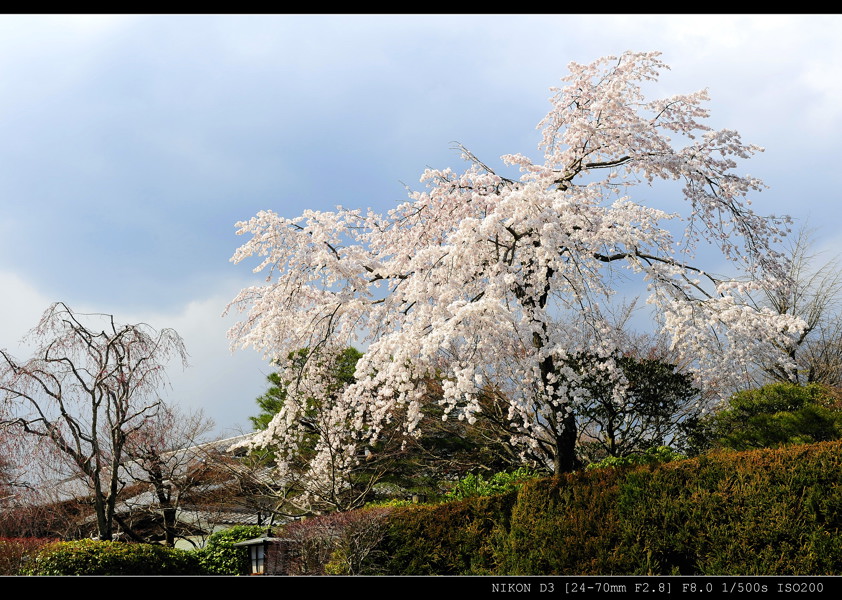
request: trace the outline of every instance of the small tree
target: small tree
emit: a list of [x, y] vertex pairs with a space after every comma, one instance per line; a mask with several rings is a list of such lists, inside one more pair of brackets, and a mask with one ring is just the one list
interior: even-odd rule
[[[145, 426], [132, 432], [126, 441], [125, 452], [126, 461], [122, 465], [122, 473], [126, 481], [141, 485], [134, 488], [144, 492], [133, 498], [127, 498], [123, 503], [130, 513], [120, 517], [121, 524], [129, 529], [129, 521], [141, 516], [151, 516], [156, 523], [157, 534], [166, 546], [173, 547], [177, 538], [194, 533], [189, 530], [185, 532], [178, 524], [177, 514], [183, 503], [190, 503], [212, 494], [221, 482], [210, 453], [200, 446], [214, 427], [214, 422], [200, 411], [187, 414], [176, 407], [162, 403], [155, 414], [146, 419]], [[151, 503], [148, 499], [149, 493], [154, 499]], [[208, 504], [212, 498], [203, 498]]]
[[[581, 411], [580, 447], [588, 460], [599, 460], [607, 456], [620, 457], [659, 446], [680, 444], [681, 424], [700, 414], [702, 409], [699, 390], [694, 387], [692, 375], [678, 372], [675, 366], [660, 360], [623, 356], [603, 358], [585, 354], [572, 358], [568, 363], [582, 379], [582, 389], [588, 395]], [[616, 363], [609, 366], [609, 361]]]
[[3, 395], [0, 424], [16, 427], [19, 431], [40, 439], [69, 470], [64, 472], [80, 478], [93, 500], [100, 539], [110, 540], [114, 531], [113, 522], [118, 493], [124, 484], [119, 475], [120, 465], [124, 459], [127, 441], [142, 428], [159, 407], [158, 390], [165, 382], [165, 366], [172, 357], [180, 358], [186, 367], [186, 353], [182, 340], [174, 330], [166, 329], [159, 332], [145, 324], [119, 325], [111, 315], [75, 313], [63, 303], [55, 303], [46, 310], [39, 324], [29, 333], [29, 339], [37, 344], [35, 355], [27, 361], [18, 361], [7, 350], [0, 350], [0, 391]]
[[803, 227], [787, 246], [790, 286], [784, 287], [765, 287], [750, 296], [757, 307], [769, 307], [781, 315], [792, 315], [804, 319], [805, 327], [784, 349], [790, 360], [764, 363], [759, 364], [764, 377], [773, 381], [799, 384], [818, 383], [829, 386], [842, 387], [842, 273], [838, 257], [820, 263], [819, 254], [813, 251], [813, 233]]
[[325, 515], [287, 523], [278, 535], [291, 541], [289, 566], [291, 574], [310, 575], [334, 574], [339, 575], [356, 575], [375, 564], [383, 553], [379, 546], [391, 527], [388, 518], [392, 511], [390, 507], [367, 507], [359, 510]]

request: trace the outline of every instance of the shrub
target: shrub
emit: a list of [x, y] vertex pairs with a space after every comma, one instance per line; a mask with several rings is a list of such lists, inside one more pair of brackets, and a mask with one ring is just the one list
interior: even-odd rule
[[518, 492], [512, 508], [508, 531], [495, 545], [495, 561], [498, 566], [496, 574], [520, 574], [599, 575], [624, 573], [629, 567], [619, 544], [617, 493], [625, 470], [603, 469], [591, 471], [582, 471], [556, 478], [542, 479], [527, 482]]
[[239, 525], [213, 534], [209, 537], [206, 546], [196, 553], [204, 569], [208, 574], [227, 575], [247, 575], [252, 571], [247, 547], [236, 547], [232, 544], [250, 539], [266, 536], [267, 531], [266, 527]]
[[387, 506], [375, 506], [354, 511], [334, 513], [329, 515], [315, 517], [287, 524], [279, 535], [293, 541], [290, 571], [294, 574], [317, 575], [327, 574], [354, 575], [364, 572], [377, 572], [379, 568], [371, 566], [383, 563], [381, 543], [388, 527], [387, 518], [394, 508]]
[[435, 506], [419, 506], [396, 509], [389, 518], [388, 527], [383, 540], [381, 556], [387, 558], [383, 564], [370, 566], [371, 572], [377, 567], [382, 572], [398, 575], [435, 575], [492, 574], [498, 573], [494, 551], [498, 538], [506, 535], [514, 501], [517, 495], [515, 491], [491, 496], [476, 496]]
[[694, 450], [698, 452], [711, 448], [725, 448], [740, 451], [761, 448], [771, 448], [794, 444], [812, 443], [842, 439], [842, 411], [839, 402], [838, 394], [829, 388], [818, 384], [810, 384], [803, 386], [787, 383], [775, 383], [757, 389], [740, 392], [732, 397], [727, 408], [699, 421], [691, 437]]
[[720, 452], [668, 463], [581, 471], [556, 478], [536, 479], [525, 482], [516, 490], [497, 496], [469, 498], [440, 505], [395, 509], [382, 544], [380, 571], [395, 575], [464, 574], [523, 575], [842, 575], [842, 441], [736, 453]]
[[26, 569], [26, 574], [39, 575], [190, 575], [203, 574], [196, 553], [157, 545], [85, 540], [54, 543], [44, 547], [37, 555], [31, 567]]
[[834, 443], [726, 454], [718, 453], [669, 464], [654, 470], [639, 469], [628, 473], [621, 485], [618, 500], [622, 537], [621, 544], [629, 555], [643, 558], [634, 567], [634, 574], [776, 575], [809, 575], [842, 574], [842, 518], [839, 473], [842, 466], [842, 445]]

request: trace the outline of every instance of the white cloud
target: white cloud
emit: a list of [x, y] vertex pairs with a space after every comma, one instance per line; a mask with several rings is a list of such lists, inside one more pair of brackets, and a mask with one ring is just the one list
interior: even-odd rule
[[30, 329], [36, 326], [43, 312], [54, 300], [50, 300], [14, 272], [0, 271], [0, 313], [3, 317], [0, 321], [0, 347], [6, 348], [16, 355], [23, 350], [20, 341]]
[[243, 283], [230, 280], [219, 285], [216, 292], [208, 297], [191, 300], [174, 312], [144, 312], [119, 316], [120, 320], [132, 322], [146, 322], [157, 329], [172, 328], [183, 338], [189, 355], [187, 369], [182, 370], [181, 365], [174, 362], [167, 368], [171, 386], [164, 394], [164, 398], [185, 408], [201, 409], [216, 422], [217, 430], [228, 432], [240, 429], [250, 430], [247, 417], [257, 414], [255, 398], [266, 391], [266, 376], [270, 371], [269, 364], [253, 350], [240, 350], [232, 353], [226, 331], [235, 323], [236, 315], [220, 317], [227, 303], [237, 294]]

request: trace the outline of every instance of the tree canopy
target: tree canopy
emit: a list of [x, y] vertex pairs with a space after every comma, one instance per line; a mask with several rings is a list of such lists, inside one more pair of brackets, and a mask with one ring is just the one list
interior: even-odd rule
[[[746, 196], [765, 187], [759, 179], [734, 173], [738, 159], [747, 159], [762, 148], [744, 143], [737, 131], [709, 128], [706, 90], [649, 100], [644, 92], [667, 66], [656, 52], [629, 52], [583, 64], [571, 63], [562, 87], [553, 89], [550, 113], [540, 122], [542, 161], [517, 154], [502, 156], [503, 164], [521, 169], [519, 179], [502, 176], [463, 147], [465, 171], [426, 169], [420, 179], [427, 187], [386, 213], [340, 207], [333, 211], [308, 210], [291, 219], [267, 210], [237, 225], [239, 234], [251, 236], [232, 256], [234, 263], [258, 256], [256, 271], [269, 271], [267, 283], [244, 289], [228, 307], [248, 313], [229, 333], [235, 345], [254, 347], [279, 364], [282, 380], [290, 381], [284, 406], [261, 440], [295, 435], [295, 399], [318, 396], [338, 350], [352, 344], [367, 348], [356, 367], [355, 381], [337, 394], [327, 426], [335, 436], [333, 445], [315, 448], [310, 465], [314, 477], [329, 477], [374, 449], [387, 428], [412, 433], [430, 399], [423, 383], [433, 377], [441, 380], [444, 418], [475, 419], [485, 389], [494, 388], [505, 398], [512, 445], [536, 454], [557, 474], [576, 467], [577, 417], [587, 399], [580, 374], [565, 364], [569, 358], [586, 352], [602, 359], [601, 368], [616, 375], [619, 391], [625, 378], [614, 357], [621, 355], [625, 336], [612, 313], [624, 280], [646, 284], [655, 324], [698, 385], [738, 375], [760, 357], [786, 363], [783, 351], [804, 325], [797, 317], [754, 306], [745, 299], [753, 288], [786, 285], [786, 262], [775, 246], [787, 232], [788, 218], [755, 214]], [[656, 185], [677, 192], [687, 211], [672, 214], [632, 197], [634, 191]], [[734, 273], [713, 275], [695, 261], [717, 248]], [[307, 362], [289, 360], [290, 352], [305, 347], [312, 351]]]
[[579, 412], [580, 422], [580, 451], [590, 459], [600, 459], [606, 456], [620, 457], [668, 444], [678, 446], [682, 444], [682, 424], [693, 420], [701, 413], [700, 391], [693, 386], [691, 374], [677, 372], [675, 366], [660, 360], [621, 355], [612, 359], [620, 371], [606, 371], [602, 368], [606, 360], [587, 355], [570, 358], [567, 364], [584, 377], [580, 382], [587, 398]]

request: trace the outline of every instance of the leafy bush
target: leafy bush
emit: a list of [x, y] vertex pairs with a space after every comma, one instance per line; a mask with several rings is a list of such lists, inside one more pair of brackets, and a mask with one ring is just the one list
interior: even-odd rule
[[46, 546], [39, 552], [31, 566], [26, 569], [26, 574], [39, 575], [191, 575], [202, 574], [202, 569], [195, 553], [158, 545], [86, 540], [59, 542]]
[[457, 482], [453, 488], [445, 495], [445, 500], [459, 500], [479, 496], [488, 496], [508, 492], [517, 488], [518, 484], [539, 475], [524, 466], [510, 473], [502, 472], [494, 473], [489, 479], [485, 479], [481, 474], [469, 474]]
[[368, 565], [369, 572], [382, 572], [394, 575], [434, 575], [493, 574], [499, 573], [495, 558], [495, 546], [508, 530], [513, 504], [517, 496], [516, 490], [491, 496], [476, 496], [435, 506], [416, 506], [396, 509], [389, 518], [379, 556], [386, 560], [380, 564]]
[[267, 535], [266, 527], [239, 525], [215, 533], [210, 536], [206, 545], [202, 550], [196, 551], [202, 566], [208, 574], [229, 575], [245, 575], [251, 573], [251, 566], [247, 547], [236, 547], [232, 544]]
[[627, 556], [639, 557], [632, 572], [638, 574], [779, 575], [811, 575], [842, 574], [842, 489], [839, 484], [839, 473], [842, 466], [842, 443], [826, 443], [738, 453], [716, 453], [650, 470], [639, 469], [628, 472], [621, 484], [617, 500], [621, 530], [620, 544]]
[[785, 445], [811, 443], [842, 439], [842, 411], [837, 392], [818, 384], [799, 385], [784, 383], [775, 383], [757, 389], [740, 392], [732, 397], [727, 408], [699, 421], [692, 438], [696, 453], [711, 448], [723, 448], [737, 450], [780, 447]]

